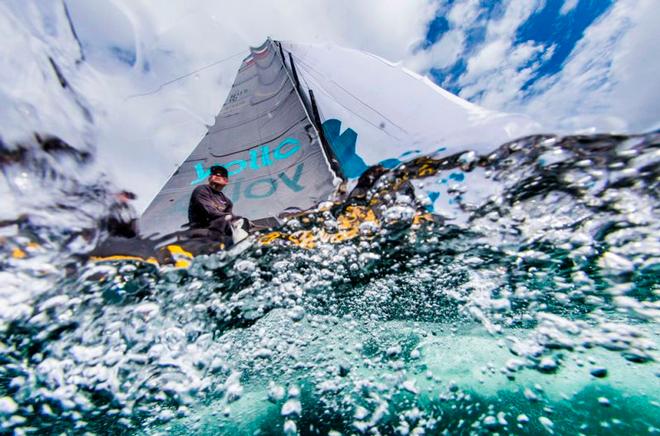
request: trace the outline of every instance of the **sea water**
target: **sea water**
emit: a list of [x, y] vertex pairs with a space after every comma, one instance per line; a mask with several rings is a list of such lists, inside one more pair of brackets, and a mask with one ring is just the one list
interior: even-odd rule
[[[254, 235], [237, 250], [197, 256], [186, 269], [137, 261], [90, 261], [88, 254], [105, 236], [101, 226], [112, 197], [107, 183], [88, 176], [89, 156], [59, 141], [42, 139], [2, 146], [2, 192], [16, 214], [3, 217], [0, 280], [0, 426], [5, 433], [78, 434], [654, 434], [660, 429], [658, 351], [660, 223], [658, 217], [659, 133], [633, 136], [533, 136], [498, 146], [486, 157], [466, 151], [452, 158], [424, 155], [386, 172], [362, 195], [289, 220], [278, 230], [283, 236], [265, 245]], [[373, 208], [379, 220], [359, 223], [355, 237], [331, 242], [321, 236], [337, 232], [348, 207]], [[423, 195], [414, 198], [401, 192], [402, 181], [426, 190], [458, 170], [466, 177], [453, 179], [445, 211]], [[488, 183], [488, 195], [475, 195], [468, 183], [476, 175]], [[287, 237], [305, 232], [315, 243], [302, 245]], [[436, 169], [421, 176], [414, 170], [424, 163]]]

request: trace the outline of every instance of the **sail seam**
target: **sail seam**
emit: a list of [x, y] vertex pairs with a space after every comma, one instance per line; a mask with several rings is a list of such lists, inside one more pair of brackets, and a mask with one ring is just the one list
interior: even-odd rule
[[306, 118], [302, 118], [290, 127], [281, 133], [277, 135], [266, 141], [261, 142], [253, 146], [245, 148], [229, 153], [220, 155], [209, 152], [210, 155], [214, 157], [225, 157], [250, 150], [265, 145], [269, 144], [269, 143], [278, 139], [285, 135], [295, 128], [300, 126], [301, 121], [306, 121]]
[[[266, 116], [270, 113], [275, 110], [280, 106], [288, 101], [290, 94], [295, 92], [292, 88], [286, 97], [282, 101], [282, 102], [271, 109], [260, 114], [256, 117], [225, 128], [222, 128], [211, 131], [210, 129], [207, 134], [214, 134], [222, 131], [228, 129], [239, 127], [244, 125], [258, 120]], [[220, 118], [227, 119], [234, 115], [227, 115], [222, 117], [217, 117]]]

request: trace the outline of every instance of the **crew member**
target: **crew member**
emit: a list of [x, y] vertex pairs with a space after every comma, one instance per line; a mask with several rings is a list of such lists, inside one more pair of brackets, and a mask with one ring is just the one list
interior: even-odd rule
[[228, 246], [232, 244], [233, 225], [243, 220], [243, 229], [247, 231], [248, 220], [233, 215], [233, 203], [222, 191], [229, 182], [227, 169], [219, 165], [215, 165], [210, 168], [210, 175], [207, 184], [196, 187], [191, 196], [188, 211], [188, 216], [191, 229], [208, 229], [210, 238], [223, 242]]
[[135, 200], [136, 196], [134, 193], [124, 190], [114, 194], [114, 200], [109, 209], [109, 213], [106, 224], [109, 235], [126, 238], [134, 238], [138, 235], [137, 222], [137, 214], [130, 201]]

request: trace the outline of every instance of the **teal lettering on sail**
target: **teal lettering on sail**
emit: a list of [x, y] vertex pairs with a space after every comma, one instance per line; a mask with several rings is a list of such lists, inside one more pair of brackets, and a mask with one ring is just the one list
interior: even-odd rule
[[[282, 141], [274, 151], [274, 155], [275, 159], [282, 160], [287, 158], [291, 156], [297, 152], [300, 148], [299, 141], [295, 139], [291, 138], [287, 138]], [[288, 150], [283, 152], [282, 149], [289, 144], [295, 144]]]
[[325, 135], [338, 161], [345, 176], [352, 179], [360, 176], [367, 168], [367, 166], [361, 157], [356, 152], [357, 133], [353, 129], [348, 128], [343, 132], [341, 132], [341, 121], [336, 119], [329, 119], [324, 122], [322, 126]]
[[244, 186], [241, 181], [229, 185], [229, 192], [232, 202], [237, 203], [241, 198], [254, 199], [261, 199], [269, 197], [276, 193], [280, 189], [287, 189], [295, 193], [303, 191], [305, 188], [301, 184], [301, 177], [303, 174], [304, 162], [299, 162], [292, 174], [287, 174], [287, 170], [281, 172], [276, 177], [265, 177], [252, 181]]
[[[300, 142], [296, 138], [287, 137], [279, 143], [272, 153], [267, 145], [262, 146], [257, 149], [250, 150], [248, 160], [239, 159], [224, 163], [219, 164], [227, 168], [229, 176], [234, 176], [249, 168], [255, 172], [265, 167], [271, 166], [274, 160], [284, 160], [290, 158], [301, 149]], [[206, 169], [202, 163], [198, 163], [194, 166], [196, 177], [190, 184], [194, 185], [205, 182], [210, 177], [210, 166], [215, 165], [219, 165], [215, 162]]]
[[268, 197], [272, 195], [277, 189], [277, 181], [271, 178], [266, 178], [264, 179], [260, 179], [253, 182], [248, 185], [245, 192], [246, 197], [252, 199], [259, 199]]
[[284, 183], [284, 184], [294, 192], [301, 192], [304, 188], [299, 183], [303, 170], [303, 163], [301, 162], [296, 168], [295, 173], [291, 179], [285, 172], [280, 173], [279, 177]]

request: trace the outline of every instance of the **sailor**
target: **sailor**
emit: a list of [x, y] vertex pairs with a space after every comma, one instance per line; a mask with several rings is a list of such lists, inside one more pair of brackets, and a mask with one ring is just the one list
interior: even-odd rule
[[113, 201], [109, 208], [109, 213], [106, 223], [106, 227], [109, 235], [124, 238], [135, 238], [138, 232], [137, 225], [137, 214], [130, 201], [135, 200], [136, 196], [133, 192], [124, 190], [114, 194]]
[[210, 175], [207, 184], [196, 187], [191, 196], [188, 211], [188, 216], [191, 230], [208, 229], [210, 238], [222, 242], [227, 246], [232, 244], [234, 234], [238, 227], [246, 232], [249, 224], [247, 219], [233, 215], [233, 203], [222, 191], [229, 182], [227, 169], [219, 165], [215, 165], [210, 168]]

